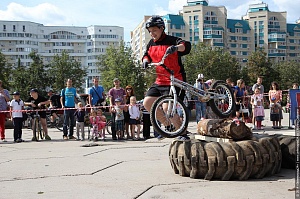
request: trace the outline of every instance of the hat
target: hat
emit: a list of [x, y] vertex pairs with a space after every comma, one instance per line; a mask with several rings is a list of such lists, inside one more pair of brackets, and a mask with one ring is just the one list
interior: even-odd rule
[[30, 90], [30, 92], [34, 92], [38, 93], [38, 90], [35, 88], [34, 88]]
[[120, 80], [118, 78], [114, 78], [113, 81], [113, 82], [118, 81]]
[[119, 98], [116, 98], [115, 101], [116, 102], [120, 102], [123, 101]]
[[204, 79], [204, 75], [202, 74], [198, 74], [197, 80], [202, 79]]
[[12, 95], [19, 95], [21, 94], [17, 91], [16, 91], [11, 94]]

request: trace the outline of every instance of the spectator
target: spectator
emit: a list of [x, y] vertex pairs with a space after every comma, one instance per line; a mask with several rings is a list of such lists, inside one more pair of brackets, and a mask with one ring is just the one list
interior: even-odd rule
[[[279, 118], [276, 118], [272, 119], [270, 115], [271, 121], [273, 121], [273, 127], [274, 129], [278, 129], [282, 128], [281, 124], [281, 120], [283, 119], [282, 107], [281, 106], [282, 96], [282, 92], [283, 91], [279, 90], [279, 86], [277, 82], [273, 81], [271, 84], [269, 92], [269, 97], [270, 107], [271, 109], [270, 114], [275, 114], [279, 113]], [[279, 126], [278, 124], [279, 122]]]
[[[25, 101], [24, 105], [29, 106], [30, 106], [34, 109], [33, 110], [39, 109], [43, 109], [47, 108], [44, 106], [47, 105], [51, 102], [44, 97], [40, 95], [39, 94], [37, 89], [31, 89], [30, 92], [30, 97]], [[40, 118], [44, 133], [45, 133], [45, 139], [47, 140], [51, 140], [50, 135], [49, 137], [48, 132], [46, 120], [46, 111], [44, 110], [42, 111], [38, 111], [38, 113], [40, 116]], [[32, 139], [32, 141], [36, 141], [37, 139], [34, 134], [34, 136]]]
[[[152, 38], [147, 45], [145, 53], [142, 59], [144, 69], [148, 67], [148, 63], [155, 62], [153, 63], [160, 62], [166, 52], [168, 55], [164, 61], [168, 68], [174, 71], [174, 76], [180, 80], [186, 81], [186, 75], [183, 64], [182, 65], [181, 57], [185, 55], [190, 53], [191, 47], [191, 43], [180, 38], [165, 34], [165, 24], [162, 18], [157, 16], [153, 16], [145, 23], [145, 27], [149, 33]], [[161, 96], [169, 93], [170, 85], [169, 73], [161, 66], [156, 66], [156, 80], [154, 84], [148, 89], [146, 96], [144, 99], [144, 105], [147, 110], [150, 111], [152, 105], [157, 98]], [[172, 125], [177, 129], [181, 123], [179, 116], [177, 116], [172, 118]], [[176, 87], [178, 94], [180, 93], [179, 97], [182, 101], [184, 100], [185, 92], [179, 91], [179, 88]], [[186, 140], [190, 138], [186, 135], [178, 137], [178, 139]], [[165, 117], [163, 111], [161, 111], [158, 116], [161, 120]], [[165, 122], [161, 124], [166, 126], [166, 128], [172, 129], [170, 124]]]
[[[9, 108], [7, 103], [9, 102], [10, 98], [10, 96], [8, 90], [3, 88], [3, 83], [0, 79], [0, 111], [7, 111]], [[3, 112], [0, 112], [0, 138], [2, 142], [6, 142], [5, 135], [5, 122], [7, 113]]]
[[115, 100], [117, 99], [121, 100], [121, 105], [124, 105], [126, 100], [125, 98], [126, 94], [124, 89], [120, 87], [120, 80], [118, 78], [114, 78], [113, 83], [114, 83], [114, 87], [110, 89], [108, 95], [109, 95], [110, 103], [110, 108], [112, 116], [112, 123], [111, 127], [112, 137], [113, 140], [117, 140], [115, 126], [115, 119], [116, 117], [115, 112], [112, 111], [113, 107], [115, 104]]
[[79, 131], [81, 131], [81, 139], [80, 139], [81, 141], [85, 140], [84, 124], [85, 118], [85, 110], [83, 109], [83, 105], [80, 101], [78, 104], [78, 108], [75, 112], [74, 115], [76, 119], [76, 129], [77, 137], [78, 141], [80, 137]]
[[[129, 135], [129, 126], [131, 130], [131, 126], [129, 122], [130, 120], [130, 116], [127, 106], [125, 106], [124, 111], [124, 117], [125, 127], [125, 131], [127, 138], [127, 139], [131, 139], [134, 137], [130, 136]], [[135, 95], [134, 92], [133, 87], [129, 85], [125, 87], [126, 94], [125, 98], [126, 100], [125, 104], [128, 105], [130, 104], [130, 97]]]
[[116, 98], [115, 101], [115, 105], [112, 110], [115, 114], [115, 129], [117, 136], [119, 140], [123, 140], [124, 138], [124, 119], [123, 108], [121, 107], [122, 99], [118, 98]]
[[245, 83], [243, 79], [239, 79], [238, 81], [237, 79], [237, 86], [234, 87], [234, 97], [236, 105], [236, 117], [239, 118], [240, 116], [240, 112], [241, 106], [245, 106], [245, 96], [247, 95], [247, 91], [245, 89]]
[[[74, 117], [75, 109], [75, 102], [77, 95], [76, 90], [73, 86], [72, 88], [72, 80], [70, 79], [68, 79], [66, 83], [66, 88], [62, 89], [61, 94], [60, 93], [61, 96], [60, 100], [62, 105], [62, 108], [65, 108], [64, 113], [63, 135], [63, 139], [66, 140], [70, 139], [71, 140], [76, 140], [76, 137], [73, 136], [75, 123], [75, 115]], [[69, 128], [69, 135], [68, 132], [68, 126]]]
[[[196, 120], [197, 124], [200, 120], [202, 120], [206, 118], [206, 107], [207, 103], [204, 101], [203, 101], [201, 97], [194, 99], [196, 100], [195, 104], [196, 110]], [[204, 82], [204, 78], [203, 74], [198, 74], [198, 76], [194, 85], [195, 88], [200, 89], [206, 91], [208, 89], [208, 85]]]
[[98, 125], [98, 131], [100, 132], [100, 136], [103, 141], [105, 141], [105, 130], [106, 122], [106, 118], [103, 114], [102, 109], [98, 109], [97, 112], [97, 116], [99, 117], [100, 121]]
[[[290, 90], [287, 96], [287, 103], [285, 109], [286, 107], [286, 112], [290, 113], [291, 111], [291, 103], [290, 94]], [[298, 83], [293, 83], [292, 86], [291, 90], [292, 89], [299, 89], [299, 85]], [[292, 128], [295, 128], [295, 120], [291, 119], [290, 119], [292, 126]]]
[[259, 93], [261, 92], [258, 86], [254, 89], [254, 93], [251, 97], [251, 102], [253, 110], [253, 129], [256, 129], [255, 122], [257, 123], [257, 129], [259, 130], [263, 129], [262, 126], [261, 122], [262, 122], [264, 115], [265, 117], [264, 110], [263, 104], [264, 104], [263, 94]]
[[[140, 138], [140, 109], [138, 105], [136, 103], [136, 98], [135, 96], [131, 96], [130, 99], [130, 103], [129, 110], [130, 118], [131, 132], [131, 136], [133, 140], [139, 140]], [[135, 138], [135, 127], [137, 127], [137, 135]]]
[[93, 79], [94, 86], [91, 87], [88, 92], [88, 100], [90, 105], [93, 106], [102, 106], [102, 102], [106, 101], [105, 100], [104, 88], [100, 85], [99, 84], [99, 80], [97, 77]]
[[[49, 99], [50, 105], [50, 109], [55, 109], [62, 108], [60, 100], [60, 95], [55, 94], [51, 88], [48, 92]], [[52, 126], [55, 121], [55, 120], [58, 116], [57, 115], [58, 110], [50, 110], [51, 118], [51, 120]]]
[[13, 99], [10, 103], [11, 117], [12, 122], [13, 120], [14, 132], [14, 142], [20, 143], [18, 142], [23, 142], [22, 138], [22, 134], [23, 116], [21, 110], [24, 110], [24, 103], [20, 98], [20, 94], [19, 92], [15, 92], [11, 95], [13, 95]]

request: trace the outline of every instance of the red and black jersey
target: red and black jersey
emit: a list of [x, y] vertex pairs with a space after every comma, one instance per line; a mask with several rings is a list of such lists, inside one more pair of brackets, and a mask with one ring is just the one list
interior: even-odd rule
[[[189, 53], [191, 49], [191, 45], [190, 42], [182, 40], [181, 38], [176, 37], [168, 35], [167, 36], [164, 32], [162, 36], [159, 40], [156, 41], [152, 39], [148, 43], [146, 51], [142, 59], [146, 58], [151, 62], [157, 63], [160, 62], [166, 51], [166, 50], [169, 46], [183, 44], [185, 45], [185, 51], [181, 52], [178, 51], [173, 54], [171, 54], [165, 59], [164, 64], [166, 66], [170, 69], [174, 71], [174, 74], [175, 78], [185, 81], [186, 80], [184, 68], [180, 57]], [[157, 66], [156, 69], [156, 73], [157, 75], [155, 83], [159, 85], [170, 85], [170, 77], [169, 79], [170, 74], [161, 66]]]

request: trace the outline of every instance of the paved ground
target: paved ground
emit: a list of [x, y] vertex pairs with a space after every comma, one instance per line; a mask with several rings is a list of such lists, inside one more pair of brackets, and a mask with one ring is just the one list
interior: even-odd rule
[[[62, 132], [50, 128], [50, 134], [52, 141], [30, 142], [32, 134], [30, 130], [24, 129], [24, 138], [26, 142], [16, 144], [12, 142], [12, 129], [6, 129], [8, 143], [0, 143], [0, 166], [1, 170], [0, 177], [0, 198], [8, 199], [27, 198], [60, 198], [64, 199], [99, 198], [184, 198], [289, 198], [294, 198], [296, 192], [287, 190], [295, 187], [295, 171], [283, 169], [279, 174], [258, 180], [254, 179], [243, 181], [209, 181], [198, 179], [192, 179], [173, 174], [168, 158], [169, 143], [173, 139], [166, 139], [159, 141], [154, 138], [147, 141], [114, 141], [110, 139], [105, 142], [96, 142], [100, 146], [90, 147], [80, 147], [89, 141], [62, 141]], [[293, 135], [295, 131], [286, 129], [274, 130], [270, 128], [271, 124], [266, 116], [265, 125], [265, 130], [258, 133], [281, 134]], [[196, 123], [192, 121], [189, 126], [189, 131], [196, 132]], [[285, 127], [289, 124], [285, 113], [283, 123]]]

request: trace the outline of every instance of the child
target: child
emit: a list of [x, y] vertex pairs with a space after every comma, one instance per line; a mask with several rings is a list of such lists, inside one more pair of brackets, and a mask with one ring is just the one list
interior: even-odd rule
[[105, 130], [106, 122], [106, 118], [103, 114], [102, 110], [100, 109], [98, 109], [97, 112], [97, 116], [98, 116], [100, 120], [98, 126], [98, 130], [100, 133], [101, 138], [104, 142], [105, 140]]
[[13, 99], [10, 103], [10, 110], [14, 112], [11, 112], [11, 119], [13, 120], [14, 132], [14, 142], [20, 143], [18, 142], [23, 142], [22, 138], [21, 140], [22, 134], [23, 116], [21, 111], [19, 111], [24, 109], [24, 102], [20, 99], [20, 95], [19, 92], [15, 92], [11, 95], [13, 95]]
[[85, 138], [84, 128], [85, 112], [83, 108], [83, 104], [80, 102], [76, 105], [78, 105], [78, 108], [74, 114], [74, 115], [76, 118], [76, 123], [77, 139], [79, 140], [79, 129], [81, 132], [81, 139], [80, 139], [82, 142]]
[[123, 140], [124, 134], [123, 136], [124, 128], [124, 120], [123, 107], [122, 109], [121, 104], [122, 100], [118, 98], [116, 99], [115, 100], [115, 105], [113, 109], [113, 112], [116, 113], [115, 122], [115, 129], [117, 133], [117, 136], [119, 140]]
[[[129, 111], [130, 117], [129, 123], [131, 127], [131, 136], [133, 139], [134, 140], [139, 140], [140, 138], [140, 112], [139, 108], [136, 103], [136, 98], [135, 96], [131, 96], [130, 99]], [[137, 137], [134, 136], [135, 132], [135, 128], [137, 125]]]
[[92, 126], [92, 137], [96, 138], [95, 139], [95, 141], [97, 141], [99, 137], [98, 127], [99, 127], [100, 118], [101, 117], [97, 116], [97, 112], [93, 109], [91, 109], [90, 123]]
[[261, 123], [265, 115], [264, 113], [264, 109], [263, 105], [264, 103], [263, 94], [260, 94], [260, 90], [258, 86], [256, 89], [255, 87], [254, 93], [251, 97], [251, 103], [253, 111], [253, 129], [255, 129], [255, 122], [257, 122], [257, 129], [259, 130], [263, 129]]
[[276, 103], [276, 99], [274, 96], [272, 99], [271, 97], [270, 110], [270, 119], [273, 123], [273, 124], [272, 128], [275, 129], [280, 129], [280, 126], [278, 125], [280, 120], [280, 116], [281, 106], [279, 103]]

